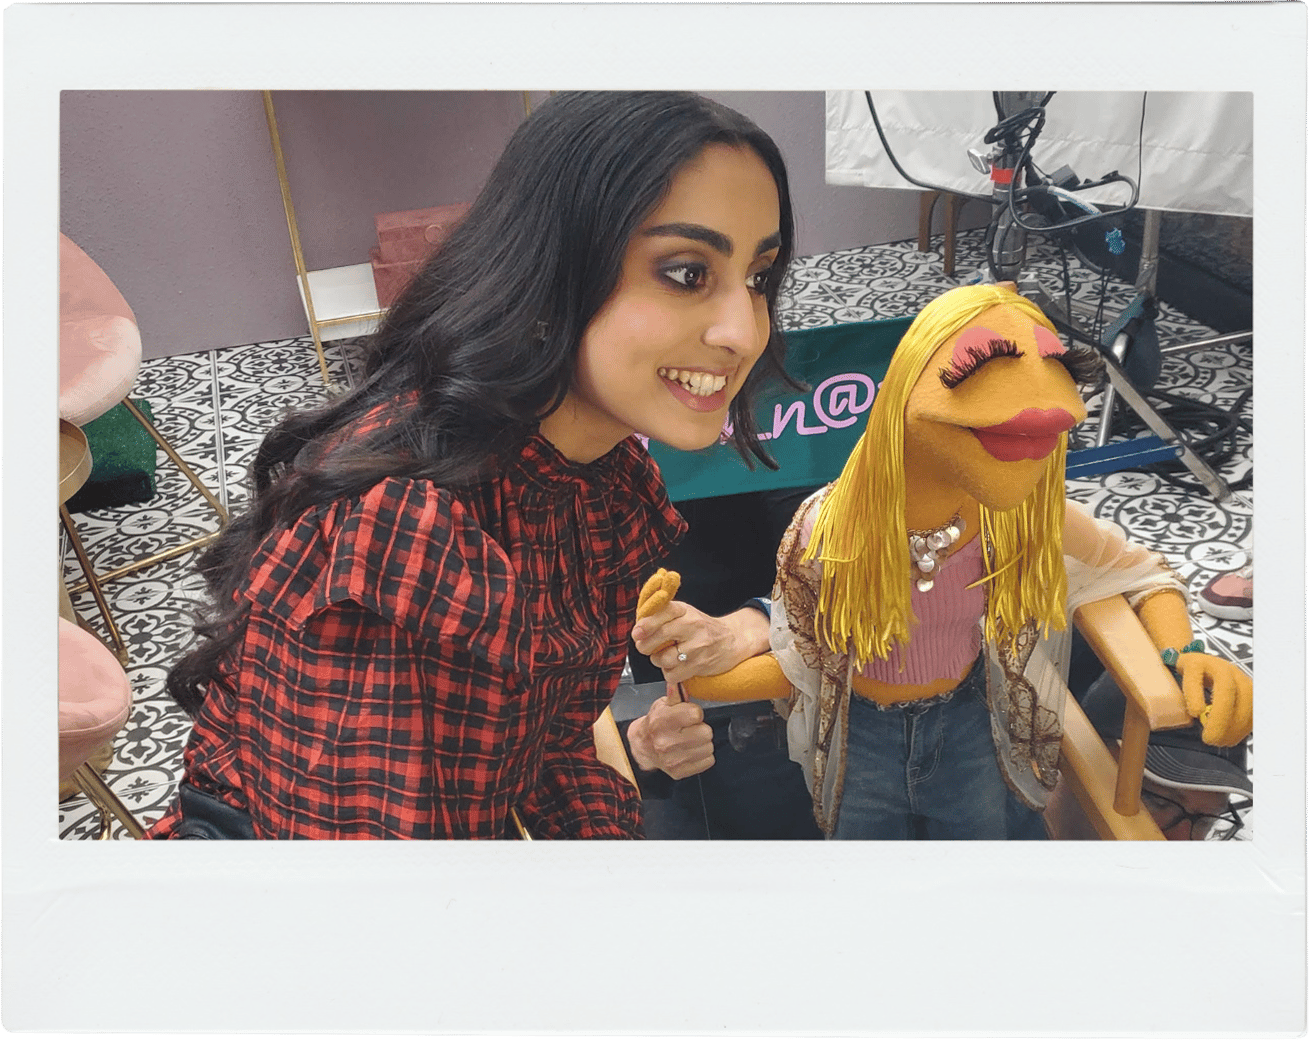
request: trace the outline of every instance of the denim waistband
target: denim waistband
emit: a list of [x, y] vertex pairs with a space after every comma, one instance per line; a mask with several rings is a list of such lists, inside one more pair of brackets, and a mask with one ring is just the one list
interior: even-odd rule
[[881, 712], [897, 711], [912, 715], [921, 713], [932, 707], [948, 703], [956, 697], [983, 696], [985, 691], [985, 650], [978, 656], [962, 681], [953, 689], [941, 694], [926, 698], [884, 705], [871, 699], [863, 697], [852, 692], [852, 704], [856, 701], [870, 706]]

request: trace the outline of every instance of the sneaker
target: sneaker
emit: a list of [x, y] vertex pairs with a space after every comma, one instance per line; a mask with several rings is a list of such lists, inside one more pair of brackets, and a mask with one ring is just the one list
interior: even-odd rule
[[1217, 618], [1229, 620], [1251, 620], [1253, 615], [1253, 569], [1252, 564], [1235, 571], [1221, 574], [1210, 580], [1198, 594], [1198, 606], [1206, 613]]

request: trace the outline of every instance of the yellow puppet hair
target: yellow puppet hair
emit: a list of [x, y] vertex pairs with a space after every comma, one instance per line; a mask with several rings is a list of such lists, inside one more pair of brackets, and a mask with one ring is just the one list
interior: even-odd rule
[[[914, 620], [911, 607], [911, 562], [905, 516], [904, 415], [909, 395], [936, 350], [992, 305], [1013, 305], [1054, 332], [1052, 324], [1033, 304], [1005, 287], [981, 285], [954, 288], [929, 303], [917, 316], [898, 345], [870, 413], [867, 427], [822, 505], [803, 560], [819, 559], [823, 569], [816, 623], [819, 636], [835, 651], [851, 650], [859, 663], [888, 658], [895, 643], [907, 643]], [[1026, 620], [1035, 619], [1044, 629], [1065, 627], [1066, 578], [1063, 564], [1064, 470], [1067, 436], [1063, 434], [1033, 494], [1011, 511], [980, 510], [988, 589], [985, 629], [987, 639], [1014, 638]]]

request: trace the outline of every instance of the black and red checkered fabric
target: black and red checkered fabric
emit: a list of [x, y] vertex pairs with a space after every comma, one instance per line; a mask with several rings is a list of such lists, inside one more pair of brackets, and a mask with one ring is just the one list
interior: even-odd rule
[[[359, 498], [312, 509], [263, 543], [243, 592], [252, 606], [233, 678], [234, 696], [212, 686], [185, 752], [185, 781], [251, 813], [258, 838], [485, 838], [506, 836], [509, 810], [515, 806], [536, 837], [640, 837], [639, 798], [635, 790], [596, 758], [590, 729], [618, 684], [641, 581], [685, 529], [667, 497], [657, 467], [634, 437], [590, 465], [571, 463], [535, 434], [495, 479], [453, 492], [421, 480], [386, 479]], [[171, 838], [181, 818], [177, 804], [150, 831], [151, 838]]]

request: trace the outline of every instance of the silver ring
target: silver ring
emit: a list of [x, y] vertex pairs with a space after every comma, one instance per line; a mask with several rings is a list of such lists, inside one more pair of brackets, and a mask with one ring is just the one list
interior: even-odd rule
[[679, 663], [684, 663], [688, 660], [687, 655], [683, 652], [679, 652], [677, 659]]

